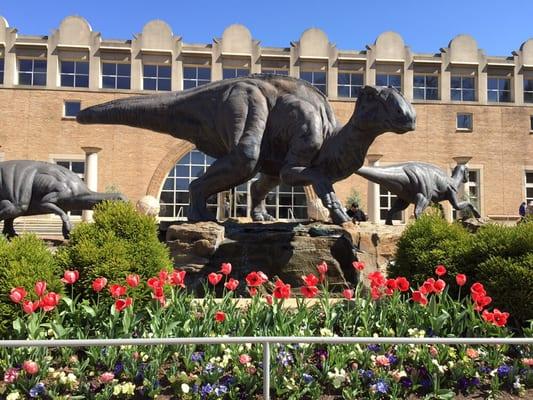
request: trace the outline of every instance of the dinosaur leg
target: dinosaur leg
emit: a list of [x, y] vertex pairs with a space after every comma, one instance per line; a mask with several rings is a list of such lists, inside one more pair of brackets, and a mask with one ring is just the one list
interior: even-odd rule
[[13, 237], [17, 235], [14, 229], [13, 223], [14, 219], [22, 214], [10, 201], [6, 200], [2, 200], [0, 203], [0, 221], [4, 220], [3, 234], [8, 238]]
[[459, 210], [470, 209], [476, 218], [480, 218], [482, 216], [479, 212], [470, 202], [466, 201], [458, 201], [457, 197], [455, 192], [450, 191], [449, 198], [449, 200], [454, 209]]
[[232, 143], [231, 150], [227, 155], [216, 160], [206, 171], [204, 175], [190, 183], [190, 206], [188, 214], [189, 221], [197, 221], [214, 220], [214, 216], [207, 210], [206, 201], [212, 195], [239, 185], [251, 179], [255, 173], [260, 154], [260, 147], [268, 116], [268, 106], [264, 96], [257, 87], [245, 83], [236, 85], [224, 104], [220, 114], [225, 120], [227, 129], [224, 133], [228, 142]]
[[416, 202], [414, 214], [417, 220], [430, 203], [430, 200], [426, 198], [423, 194], [419, 193], [416, 196]]
[[393, 225], [392, 219], [394, 215], [395, 214], [404, 210], [409, 206], [409, 202], [406, 201], [398, 197], [393, 204], [390, 210], [387, 211], [386, 225]]
[[252, 183], [251, 188], [252, 210], [252, 219], [255, 221], [272, 221], [276, 219], [269, 214], [266, 209], [265, 199], [266, 195], [280, 183], [280, 179], [278, 176], [268, 175], [261, 173], [259, 179]]
[[35, 208], [36, 213], [52, 213], [57, 215], [61, 218], [62, 222], [62, 232], [65, 239], [68, 239], [72, 228], [72, 225], [68, 216], [65, 211], [58, 207], [56, 204], [48, 202], [49, 203], [41, 203], [37, 206]]

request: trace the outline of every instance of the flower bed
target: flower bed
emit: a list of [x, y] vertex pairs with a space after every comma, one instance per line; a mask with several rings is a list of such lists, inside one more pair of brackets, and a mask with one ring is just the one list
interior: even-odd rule
[[[233, 278], [231, 265], [225, 263], [218, 273], [212, 273], [205, 284], [206, 297], [199, 303], [186, 290], [187, 277], [184, 271], [162, 272], [144, 282], [135, 274], [124, 277], [123, 283], [110, 285], [105, 277], [95, 278], [90, 288], [95, 294], [94, 298], [61, 296], [47, 289], [46, 282], [38, 282], [34, 288], [12, 288], [10, 295], [11, 301], [20, 305], [26, 315], [13, 321], [10, 339], [33, 339], [244, 336], [323, 336], [506, 337], [513, 334], [506, 326], [508, 313], [488, 308], [492, 300], [480, 282], [469, 283], [467, 277], [461, 274], [455, 276], [455, 283], [467, 296], [452, 298], [442, 277], [448, 273], [443, 265], [419, 287], [413, 289], [406, 277], [388, 279], [379, 272], [369, 273], [370, 291], [359, 285], [344, 290], [340, 301], [331, 302], [327, 281], [327, 264], [319, 263], [316, 274], [302, 277], [302, 287], [296, 290], [278, 279], [271, 283], [261, 271], [250, 273], [242, 283]], [[67, 348], [37, 349], [0, 349], [0, 396], [9, 400], [25, 398], [81, 399], [140, 398], [213, 399], [259, 399], [262, 391], [262, 347], [253, 345], [131, 346], [75, 349]], [[369, 345], [272, 345], [272, 397], [279, 399], [317, 399], [323, 396], [346, 399], [403, 399], [413, 395], [447, 399], [455, 395], [481, 391], [494, 394], [500, 391], [519, 394], [533, 386], [533, 348], [525, 346]], [[82, 285], [78, 271], [64, 271], [64, 293], [73, 293], [74, 285]], [[235, 290], [244, 284], [252, 298], [245, 306], [235, 300]], [[364, 264], [354, 262], [354, 268], [366, 275]], [[286, 299], [295, 299], [295, 307], [285, 307]], [[222, 298], [215, 298], [215, 289], [221, 287]], [[533, 327], [524, 329], [525, 335], [531, 335]]]

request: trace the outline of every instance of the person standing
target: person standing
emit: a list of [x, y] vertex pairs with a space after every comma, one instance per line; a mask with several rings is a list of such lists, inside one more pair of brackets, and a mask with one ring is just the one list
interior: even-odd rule
[[519, 209], [519, 214], [521, 218], [525, 217], [526, 213], [526, 203], [525, 201], [521, 203]]

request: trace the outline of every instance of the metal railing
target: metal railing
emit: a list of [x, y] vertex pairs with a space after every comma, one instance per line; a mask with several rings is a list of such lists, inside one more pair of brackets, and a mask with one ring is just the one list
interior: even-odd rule
[[166, 345], [204, 345], [227, 344], [259, 344], [263, 346], [263, 394], [264, 400], [270, 400], [270, 344], [331, 344], [335, 345], [350, 344], [407, 344], [420, 345], [425, 344], [464, 345], [507, 345], [511, 344], [522, 345], [533, 345], [533, 338], [467, 338], [415, 337], [313, 337], [259, 336], [257, 337], [225, 337], [169, 338], [143, 338], [121, 339], [80, 339], [58, 340], [6, 340], [0, 341], [0, 348], [33, 347], [45, 348], [60, 347], [101, 347], [131, 345], [145, 346]]

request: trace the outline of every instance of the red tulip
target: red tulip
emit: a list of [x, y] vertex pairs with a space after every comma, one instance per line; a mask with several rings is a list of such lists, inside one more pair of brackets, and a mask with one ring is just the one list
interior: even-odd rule
[[414, 291], [412, 295], [412, 297], [413, 301], [417, 302], [422, 305], [424, 306], [427, 305], [428, 301], [426, 296], [422, 293], [419, 291]]
[[438, 279], [433, 285], [433, 291], [438, 294], [442, 293], [446, 285], [445, 281], [441, 280], [443, 279]]
[[107, 284], [107, 279], [104, 277], [98, 277], [100, 278], [96, 278], [92, 283], [92, 287], [95, 292], [99, 292], [102, 291]]
[[36, 362], [28, 360], [26, 361], [24, 361], [23, 366], [24, 371], [28, 374], [30, 375], [34, 375], [38, 373], [39, 369], [39, 365]]
[[361, 271], [365, 268], [365, 264], [362, 262], [358, 261], [354, 261], [353, 263], [352, 261], [352, 265], [356, 270]]
[[400, 277], [396, 278], [396, 283], [397, 287], [401, 292], [405, 292], [409, 289], [410, 285], [409, 281], [404, 277]]
[[126, 277], [126, 281], [129, 286], [133, 288], [137, 287], [138, 286], [140, 282], [140, 278], [138, 274], [131, 274]]
[[267, 304], [272, 305], [273, 303], [273, 299], [272, 295], [265, 295], [265, 299], [267, 303]]
[[315, 286], [303, 286], [305, 287], [301, 287], [300, 290], [303, 296], [307, 298], [313, 298], [317, 295], [319, 291], [317, 287]]
[[230, 278], [229, 281], [224, 284], [224, 285], [228, 290], [233, 291], [238, 287], [239, 283], [239, 281], [233, 278]]
[[28, 314], [32, 314], [34, 312], [39, 308], [40, 304], [39, 300], [34, 302], [30, 301], [24, 301], [22, 305], [22, 308], [24, 312]]
[[481, 311], [488, 305], [492, 302], [492, 298], [488, 296], [482, 295], [478, 295], [473, 299], [476, 304], [475, 308], [475, 311]]
[[255, 287], [249, 287], [248, 290], [251, 297], [252, 295], [252, 297], [257, 295], [257, 288]]
[[125, 286], [117, 285], [119, 284], [114, 284], [109, 288], [112, 297], [117, 298], [122, 296], [125, 295], [127, 289]]
[[354, 295], [354, 291], [351, 289], [346, 288], [346, 289], [343, 290], [342, 294], [345, 299], [350, 300], [352, 299]]
[[467, 278], [465, 274], [457, 274], [456, 277], [456, 282], [458, 286], [464, 286], [467, 280]]
[[480, 295], [486, 295], [486, 292], [483, 285], [479, 282], [475, 282], [471, 287], [470, 289], [472, 296]]
[[40, 306], [43, 310], [47, 312], [52, 310], [59, 304], [60, 296], [59, 294], [52, 292], [50, 292], [44, 296], [40, 301]]
[[438, 265], [435, 270], [436, 275], [440, 277], [441, 276], [445, 275], [447, 271], [444, 265]]
[[165, 284], [168, 278], [169, 274], [170, 273], [166, 270], [161, 270], [159, 273], [159, 279], [161, 282], [163, 286], [164, 284], [164, 282]]
[[76, 270], [66, 270], [64, 273], [64, 277], [60, 280], [63, 282], [67, 284], [74, 284], [79, 278], [79, 272]]
[[220, 323], [224, 321], [226, 318], [226, 314], [222, 311], [217, 311], [215, 314], [215, 321]]
[[368, 275], [368, 278], [371, 282], [371, 286], [377, 286], [375, 287], [384, 286], [386, 283], [386, 279], [383, 274], [379, 271], [374, 271]]
[[222, 263], [220, 272], [224, 275], [226, 275], [226, 276], [230, 274], [232, 270], [232, 264], [230, 263]]
[[494, 314], [488, 311], [489, 310], [484, 310], [482, 313], [482, 318], [487, 322], [493, 322], [494, 318]]
[[268, 279], [265, 274], [259, 271], [260, 272], [251, 272], [247, 275], [245, 279], [247, 283], [247, 285], [251, 287], [255, 287], [260, 286], [265, 283]]
[[153, 288], [157, 287], [161, 287], [164, 285], [164, 281], [162, 281], [158, 278], [156, 277], [152, 277], [147, 280], [147, 285], [153, 289]]
[[209, 283], [215, 286], [220, 282], [223, 276], [222, 274], [218, 274], [213, 272], [208, 275], [208, 279]]
[[36, 282], [34, 289], [37, 296], [42, 297], [44, 294], [46, 290], [46, 286], [47, 286], [46, 282], [42, 281], [37, 281], [39, 282]]
[[27, 294], [24, 288], [22, 287], [19, 287], [11, 289], [10, 294], [10, 298], [13, 303], [18, 303], [24, 299], [24, 298]]
[[375, 286], [371, 286], [371, 298], [374, 300], [378, 300], [380, 297], [381, 299], [381, 291], [379, 287]]
[[328, 271], [328, 266], [326, 262], [324, 261], [321, 262], [321, 263], [317, 265], [317, 270], [321, 276], [322, 281], [324, 277], [327, 273]]
[[505, 312], [501, 313], [498, 309], [494, 309], [493, 312], [493, 316], [494, 324], [497, 326], [502, 327], [506, 325], [507, 324], [507, 320], [509, 316], [509, 313]]
[[315, 286], [318, 284], [319, 280], [319, 278], [312, 274], [308, 274], [307, 276], [302, 276], [302, 280], [303, 280], [306, 286]]
[[120, 312], [131, 305], [133, 301], [132, 298], [129, 297], [125, 299], [117, 299], [115, 302], [115, 307], [118, 312]]
[[174, 286], [179, 286], [183, 288], [185, 288], [184, 279], [185, 279], [186, 271], [180, 270], [174, 270], [170, 276], [170, 284]]
[[275, 283], [275, 288], [273, 292], [274, 297], [278, 299], [286, 299], [290, 297], [291, 291], [291, 286], [290, 284], [286, 284], [280, 279], [278, 279]]
[[424, 289], [427, 294], [428, 292], [428, 294], [433, 292], [435, 288], [434, 287], [435, 281], [436, 283], [435, 279], [431, 278], [429, 278], [424, 282], [422, 286]]

